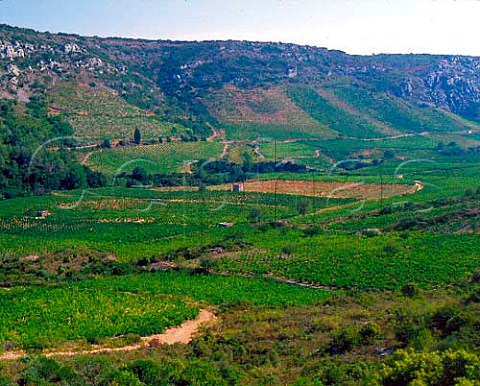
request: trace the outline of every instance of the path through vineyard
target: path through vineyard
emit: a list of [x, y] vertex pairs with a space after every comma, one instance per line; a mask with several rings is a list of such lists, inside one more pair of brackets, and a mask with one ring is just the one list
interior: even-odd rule
[[[177, 343], [188, 344], [194, 337], [201, 326], [216, 319], [214, 313], [205, 309], [201, 309], [198, 318], [194, 320], [190, 320], [185, 322], [180, 326], [167, 329], [164, 333], [147, 337], [142, 337], [141, 342], [136, 344], [115, 348], [96, 346], [90, 350], [55, 352], [47, 352], [43, 354], [46, 357], [68, 357], [92, 354], [99, 354], [111, 352], [124, 352], [137, 350], [143, 348], [159, 346], [165, 344], [169, 345]], [[19, 360], [28, 354], [23, 351], [12, 351], [0, 355], [0, 360]]]

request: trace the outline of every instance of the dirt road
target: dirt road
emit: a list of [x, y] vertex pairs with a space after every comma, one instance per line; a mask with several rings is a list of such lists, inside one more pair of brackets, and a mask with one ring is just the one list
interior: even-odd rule
[[[123, 352], [132, 351], [144, 348], [160, 346], [165, 344], [170, 345], [178, 343], [187, 344], [195, 337], [201, 326], [209, 322], [216, 320], [214, 313], [205, 309], [201, 309], [198, 319], [186, 321], [180, 326], [167, 329], [164, 333], [142, 338], [140, 343], [122, 347], [114, 348], [99, 346], [94, 346], [91, 350], [71, 351], [60, 351], [44, 352], [42, 356], [49, 357], [68, 357], [93, 354], [99, 354], [113, 352]], [[28, 354], [23, 351], [12, 351], [0, 355], [0, 360], [19, 360]]]

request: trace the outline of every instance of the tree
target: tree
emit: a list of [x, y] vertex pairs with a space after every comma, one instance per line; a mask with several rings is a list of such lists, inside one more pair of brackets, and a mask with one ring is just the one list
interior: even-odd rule
[[102, 148], [111, 148], [111, 141], [109, 139], [105, 139], [102, 143]]
[[85, 170], [81, 165], [71, 165], [65, 176], [61, 182], [61, 189], [68, 190], [83, 188], [87, 186], [87, 180]]
[[136, 144], [140, 144], [142, 139], [141, 133], [139, 129], [137, 128], [135, 128], [134, 135], [134, 141]]
[[[84, 187], [86, 183], [85, 172], [72, 153], [65, 150], [65, 146], [72, 147], [73, 143], [72, 139], [65, 138], [73, 133], [73, 128], [58, 116], [52, 117], [47, 117], [47, 104], [44, 96], [38, 95], [32, 97], [26, 108], [21, 109], [12, 101], [0, 101], [0, 188], [3, 197], [9, 198], [32, 192], [42, 194], [53, 189], [75, 189]], [[58, 140], [55, 146], [60, 146], [60, 150], [53, 152], [48, 151], [41, 145], [51, 138]], [[37, 154], [36, 149], [43, 149]]]
[[243, 162], [242, 168], [244, 172], [250, 172], [252, 169], [253, 164], [251, 155], [248, 153], [246, 152], [242, 154]]
[[85, 167], [84, 167], [86, 174], [87, 182], [88, 186], [94, 188], [98, 188], [107, 186], [107, 179], [105, 175], [100, 172], [90, 170], [89, 168]]
[[146, 170], [143, 168], [138, 166], [134, 168], [131, 174], [131, 178], [137, 181], [143, 183], [141, 184], [146, 184], [148, 181], [148, 174]]
[[161, 382], [162, 373], [161, 375], [161, 368], [157, 364], [150, 360], [137, 360], [128, 365], [128, 369], [131, 373], [135, 375], [139, 380], [145, 384], [157, 384]]

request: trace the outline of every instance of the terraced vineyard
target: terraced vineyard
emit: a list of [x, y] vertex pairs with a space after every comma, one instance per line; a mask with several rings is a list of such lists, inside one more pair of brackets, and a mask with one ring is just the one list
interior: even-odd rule
[[471, 122], [463, 121], [458, 117], [450, 115], [439, 109], [427, 109], [419, 110], [417, 106], [412, 106], [407, 102], [398, 100], [381, 93], [376, 93], [368, 90], [357, 85], [341, 84], [334, 84], [327, 88], [341, 99], [349, 103], [365, 114], [373, 116], [394, 128], [404, 131], [408, 128], [410, 132], [447, 132], [460, 131], [470, 126], [476, 127], [477, 125]]
[[288, 90], [288, 95], [299, 106], [306, 111], [316, 120], [330, 129], [336, 132], [341, 136], [364, 138], [381, 137], [387, 135], [371, 122], [362, 118], [351, 114], [335, 106], [318, 94], [315, 90], [304, 87], [293, 87]]
[[196, 143], [169, 143], [137, 147], [133, 147], [110, 149], [96, 152], [88, 159], [88, 165], [95, 169], [111, 175], [121, 172], [127, 172], [138, 166], [143, 168], [150, 173], [185, 172], [189, 162], [202, 159], [207, 160], [218, 158], [222, 152], [223, 145], [215, 142], [204, 142]]
[[225, 87], [224, 89], [212, 95], [207, 99], [206, 103], [210, 111], [222, 124], [226, 130], [228, 139], [255, 139], [262, 138], [317, 137], [335, 137], [335, 132], [321, 122], [315, 120], [293, 102], [289, 98], [281, 88], [275, 88], [244, 90], [233, 87]]
[[66, 119], [75, 128], [75, 135], [79, 137], [82, 142], [102, 141], [106, 139], [131, 139], [136, 128], [140, 129], [145, 139], [157, 139], [161, 137], [167, 137], [173, 134], [178, 135], [182, 134], [187, 129], [180, 125], [167, 122], [161, 119], [154, 114], [131, 105], [110, 90], [99, 87], [81, 86], [75, 84], [65, 83], [56, 87], [51, 94], [50, 114], [59, 115]]

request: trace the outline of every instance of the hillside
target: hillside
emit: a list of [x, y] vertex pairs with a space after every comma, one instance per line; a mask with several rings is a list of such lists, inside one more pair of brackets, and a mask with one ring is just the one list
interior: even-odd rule
[[479, 58], [418, 55], [353, 56], [322, 48], [254, 42], [183, 42], [110, 39], [44, 33], [0, 25], [0, 331], [0, 385], [68, 385], [143, 386], [172, 385], [280, 385], [305, 386], [480, 385], [480, 113]]
[[[227, 139], [352, 137], [373, 138], [409, 133], [447, 133], [480, 130], [480, 58], [453, 56], [407, 55], [352, 56], [340, 51], [291, 44], [236, 41], [182, 42], [136, 40], [43, 33], [0, 25], [0, 97], [27, 101], [31, 95], [44, 91], [51, 96], [55, 108], [60, 95], [60, 111], [81, 135], [125, 137], [133, 126], [145, 126], [149, 136], [176, 135], [187, 126], [198, 136], [206, 138], [212, 134], [212, 128], [225, 131]], [[104, 117], [93, 125], [89, 122], [92, 112], [72, 111], [65, 107], [86, 97], [104, 108], [93, 110]], [[111, 127], [103, 132], [98, 125]], [[69, 88], [71, 101], [64, 91]], [[174, 124], [180, 125], [171, 133]]]

